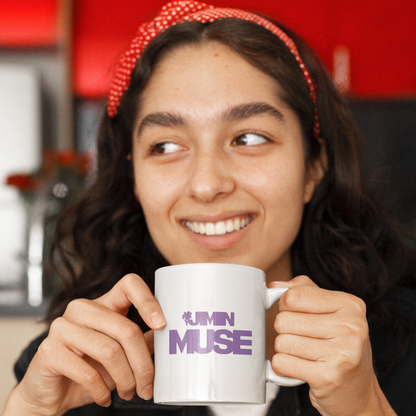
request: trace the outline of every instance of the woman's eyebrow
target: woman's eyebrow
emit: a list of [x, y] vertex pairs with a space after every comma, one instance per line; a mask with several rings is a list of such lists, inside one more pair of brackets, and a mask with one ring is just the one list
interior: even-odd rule
[[167, 112], [159, 112], [155, 113], [151, 113], [145, 116], [140, 123], [138, 127], [138, 135], [140, 136], [144, 128], [149, 127], [153, 125], [169, 127], [174, 126], [181, 126], [185, 125], [183, 118], [179, 115], [174, 114]]
[[[256, 116], [269, 114], [279, 121], [285, 120], [283, 114], [273, 106], [267, 103], [261, 102], [254, 102], [252, 103], [246, 103], [235, 106], [223, 112], [220, 117], [222, 121], [233, 121], [245, 119]], [[143, 118], [138, 127], [138, 136], [140, 136], [144, 129], [148, 127], [155, 126], [173, 127], [176, 126], [185, 126], [186, 124], [185, 120], [180, 115], [167, 112], [157, 112], [148, 114]]]
[[252, 103], [246, 103], [233, 107], [227, 111], [222, 115], [222, 119], [228, 121], [232, 121], [250, 118], [250, 117], [267, 114], [272, 116], [279, 121], [284, 121], [284, 116], [278, 109], [271, 105], [267, 103], [261, 102], [254, 102]]

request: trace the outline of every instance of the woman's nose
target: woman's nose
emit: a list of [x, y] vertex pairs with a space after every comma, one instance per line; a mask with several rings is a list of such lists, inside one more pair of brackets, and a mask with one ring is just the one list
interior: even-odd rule
[[195, 156], [190, 172], [187, 185], [187, 195], [204, 202], [211, 202], [222, 196], [229, 194], [234, 190], [235, 184], [232, 173], [232, 168], [229, 162], [225, 156], [217, 153], [210, 153], [206, 152], [196, 157]]

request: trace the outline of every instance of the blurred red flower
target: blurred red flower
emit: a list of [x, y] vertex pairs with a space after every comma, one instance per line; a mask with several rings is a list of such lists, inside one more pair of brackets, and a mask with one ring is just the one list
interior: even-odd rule
[[34, 191], [38, 189], [40, 185], [40, 180], [36, 177], [32, 175], [24, 174], [15, 174], [13, 175], [9, 175], [6, 179], [6, 184], [12, 186], [19, 188], [22, 191]]
[[41, 185], [41, 183], [49, 178], [55, 177], [63, 180], [70, 177], [75, 177], [81, 180], [87, 176], [90, 170], [92, 157], [90, 153], [79, 153], [71, 149], [66, 150], [46, 149], [43, 155], [42, 166], [36, 172], [29, 174], [18, 173], [9, 175], [6, 179], [6, 184], [15, 187], [24, 192], [36, 191]]

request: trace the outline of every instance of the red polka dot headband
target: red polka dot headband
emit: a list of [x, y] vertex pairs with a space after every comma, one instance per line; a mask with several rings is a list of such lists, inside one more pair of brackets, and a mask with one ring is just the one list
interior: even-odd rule
[[300, 56], [297, 48], [293, 40], [279, 28], [268, 20], [257, 15], [246, 11], [228, 8], [219, 8], [195, 1], [183, 1], [172, 1], [165, 5], [153, 21], [143, 23], [139, 28], [135, 37], [132, 41], [130, 49], [122, 55], [118, 64], [108, 97], [108, 105], [107, 110], [109, 117], [114, 117], [117, 113], [123, 93], [127, 90], [133, 69], [138, 59], [150, 41], [170, 27], [181, 22], [192, 21], [197, 21], [203, 23], [208, 23], [223, 18], [236, 18], [256, 23], [264, 27], [270, 31], [283, 41], [295, 57], [302, 71], [308, 85], [311, 97], [313, 101], [314, 105], [315, 118], [314, 123], [314, 136], [319, 139], [320, 131], [316, 100], [316, 94], [311, 76], [307, 70]]

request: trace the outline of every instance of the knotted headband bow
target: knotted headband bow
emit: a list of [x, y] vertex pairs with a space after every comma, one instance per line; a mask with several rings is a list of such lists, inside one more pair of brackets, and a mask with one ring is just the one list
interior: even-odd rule
[[224, 18], [235, 18], [253, 22], [262, 26], [269, 30], [284, 42], [296, 59], [309, 87], [310, 94], [314, 104], [314, 136], [319, 139], [320, 131], [316, 100], [316, 94], [312, 79], [303, 62], [300, 56], [297, 48], [293, 40], [279, 28], [268, 20], [257, 15], [246, 11], [228, 8], [219, 8], [195, 1], [172, 1], [165, 5], [153, 21], [143, 23], [139, 28], [135, 37], [132, 41], [130, 49], [122, 55], [118, 64], [108, 97], [108, 105], [107, 110], [109, 117], [114, 117], [117, 113], [123, 93], [127, 90], [130, 82], [132, 72], [138, 59], [151, 40], [172, 26], [179, 23], [189, 21], [195, 21], [203, 23], [207, 23]]

